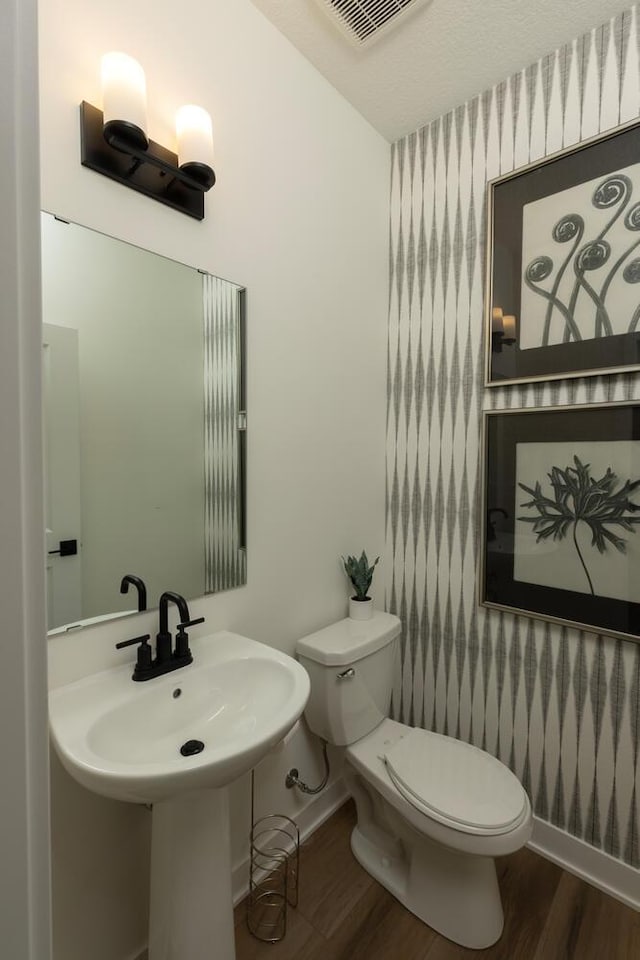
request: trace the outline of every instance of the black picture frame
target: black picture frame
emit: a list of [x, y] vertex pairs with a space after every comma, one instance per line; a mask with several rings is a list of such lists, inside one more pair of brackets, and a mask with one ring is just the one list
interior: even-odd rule
[[[484, 471], [482, 490], [482, 537], [478, 597], [480, 605], [625, 639], [640, 642], [640, 400], [607, 404], [485, 411], [483, 421]], [[564, 489], [565, 468], [571, 467], [570, 482], [590, 491], [577, 508], [575, 498]], [[602, 553], [595, 542], [594, 529], [601, 534], [603, 529], [625, 541], [619, 551], [604, 533]], [[591, 481], [601, 481], [612, 464], [614, 480], [594, 488]], [[562, 510], [543, 501], [563, 502]], [[587, 470], [578, 481], [579, 465]], [[537, 536], [550, 526], [556, 531]], [[628, 528], [620, 523], [620, 518], [628, 520]], [[625, 491], [625, 481], [635, 484]], [[588, 514], [590, 523], [580, 517]]]
[[[640, 315], [629, 309], [627, 296], [640, 303], [640, 247], [624, 255], [627, 234], [604, 246], [597, 246], [601, 219], [594, 219], [595, 189], [587, 199], [566, 194], [567, 211], [562, 209], [562, 193], [602, 177], [602, 183], [639, 161], [640, 155], [640, 121], [635, 121], [489, 182], [488, 195], [485, 318], [486, 340], [485, 386], [491, 386], [640, 370]], [[560, 218], [543, 226], [548, 233], [548, 256], [534, 258], [523, 267], [523, 223], [525, 206], [552, 197], [547, 215]], [[598, 328], [599, 307], [583, 283], [577, 283], [578, 307], [568, 294], [583, 264], [582, 278], [592, 282], [597, 297], [605, 290], [606, 308], [613, 321], [610, 330], [594, 337], [590, 321], [582, 323], [582, 332], [590, 331], [585, 339], [576, 338], [565, 319], [581, 311], [593, 310]], [[610, 209], [620, 215], [614, 230], [620, 231], [628, 214], [633, 210], [633, 226], [628, 227], [628, 248], [640, 239], [640, 172], [632, 185]], [[565, 227], [562, 242], [551, 230], [575, 213], [582, 219], [582, 234], [574, 221]], [[552, 342], [545, 343], [545, 318], [549, 307], [554, 314]], [[532, 299], [525, 277], [528, 267], [534, 270], [535, 291]], [[550, 298], [558, 275], [561, 291], [550, 308]], [[593, 268], [593, 253], [609, 258]], [[608, 220], [608, 212], [601, 203], [596, 216]], [[522, 341], [523, 324], [529, 324], [529, 341]], [[627, 287], [625, 269], [632, 278], [633, 289]], [[608, 273], [614, 275], [615, 283], [605, 284]], [[561, 336], [559, 324], [565, 323], [565, 333]], [[635, 316], [637, 329], [631, 328]]]

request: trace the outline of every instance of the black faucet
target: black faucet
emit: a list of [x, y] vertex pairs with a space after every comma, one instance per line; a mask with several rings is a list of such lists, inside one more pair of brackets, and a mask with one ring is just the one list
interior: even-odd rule
[[145, 584], [143, 580], [135, 575], [127, 574], [121, 579], [120, 590], [120, 594], [127, 594], [130, 584], [136, 588], [138, 596], [138, 612], [146, 611], [147, 607], [147, 592]]
[[[191, 625], [189, 610], [186, 600], [180, 595], [170, 591], [166, 591], [161, 595], [159, 603], [159, 631], [156, 637], [156, 660], [160, 663], [167, 663], [173, 655], [172, 646], [172, 637], [168, 627], [168, 606], [170, 602], [176, 603], [179, 613], [180, 625]], [[189, 651], [189, 659], [185, 662], [191, 662], [191, 655]]]
[[[159, 631], [156, 637], [156, 656], [152, 657], [151, 649], [148, 643], [149, 635], [117, 643], [115, 648], [122, 648], [136, 643], [140, 644], [137, 660], [132, 679], [136, 681], [148, 680], [188, 665], [193, 661], [188, 641], [187, 628], [204, 622], [204, 617], [191, 620], [187, 602], [182, 596], [167, 590], [161, 595], [159, 605]], [[172, 637], [168, 627], [168, 605], [172, 602], [177, 605], [180, 618], [177, 628], [175, 649], [172, 649]]]

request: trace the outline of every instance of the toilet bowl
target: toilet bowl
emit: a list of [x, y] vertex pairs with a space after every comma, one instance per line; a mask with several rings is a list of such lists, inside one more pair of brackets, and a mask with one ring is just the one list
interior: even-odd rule
[[310, 674], [311, 694], [305, 715], [310, 728], [324, 740], [344, 748], [344, 777], [356, 804], [357, 822], [351, 837], [351, 848], [359, 863], [413, 913], [444, 936], [466, 947], [482, 949], [498, 941], [503, 928], [503, 912], [493, 858], [518, 850], [530, 839], [533, 816], [527, 794], [514, 774], [495, 757], [465, 742], [388, 719], [391, 691], [393, 647], [400, 630], [400, 621], [394, 616], [376, 611], [370, 621], [343, 620], [300, 640], [297, 655]]

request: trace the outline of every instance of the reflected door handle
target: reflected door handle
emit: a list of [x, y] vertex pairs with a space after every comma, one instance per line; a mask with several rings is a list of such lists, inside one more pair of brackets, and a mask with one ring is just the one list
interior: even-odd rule
[[48, 555], [60, 555], [61, 557], [70, 556], [76, 556], [78, 553], [77, 539], [72, 539], [68, 540], [63, 540], [59, 541], [59, 549], [48, 551]]

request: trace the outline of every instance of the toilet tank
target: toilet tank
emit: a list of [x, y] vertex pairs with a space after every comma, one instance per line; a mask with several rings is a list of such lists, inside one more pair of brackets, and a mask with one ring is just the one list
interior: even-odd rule
[[401, 622], [396, 616], [375, 610], [372, 618], [365, 621], [345, 619], [303, 638], [297, 643], [297, 657], [310, 675], [311, 691], [305, 714], [310, 729], [321, 738], [335, 745], [347, 745], [360, 739], [377, 727], [389, 713], [392, 684], [392, 666], [395, 643], [401, 629]]

